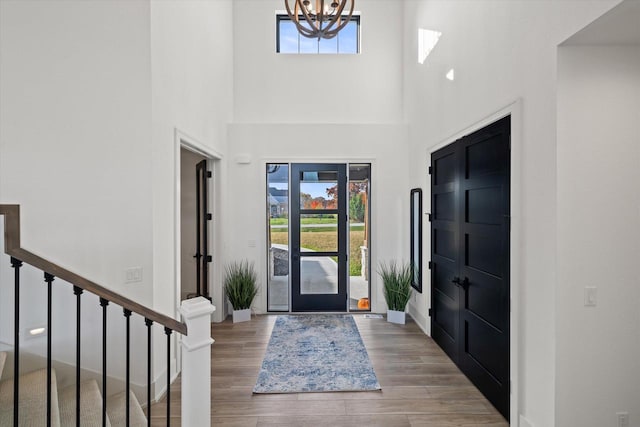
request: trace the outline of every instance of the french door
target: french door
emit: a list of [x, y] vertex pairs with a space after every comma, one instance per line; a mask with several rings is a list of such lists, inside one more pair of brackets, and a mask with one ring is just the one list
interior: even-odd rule
[[[346, 164], [291, 164], [291, 213], [290, 217], [291, 237], [291, 293], [292, 311], [347, 311], [347, 306], [348, 256], [347, 237], [348, 223], [346, 182], [347, 184]], [[323, 242], [316, 242], [316, 235], [323, 235]], [[315, 233], [310, 230], [326, 230], [322, 233]]]
[[432, 336], [464, 373], [508, 420], [509, 419], [510, 377], [510, 278], [509, 274], [510, 248], [510, 118], [506, 117], [433, 153], [431, 159], [431, 259], [432, 309], [431, 318]]

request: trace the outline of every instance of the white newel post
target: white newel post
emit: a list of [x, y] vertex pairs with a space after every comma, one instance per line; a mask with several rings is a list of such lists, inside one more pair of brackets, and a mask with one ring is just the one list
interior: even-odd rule
[[181, 413], [182, 425], [195, 427], [210, 426], [211, 414], [211, 380], [210, 376], [211, 358], [211, 345], [214, 341], [211, 337], [211, 314], [216, 309], [207, 298], [199, 297], [183, 301], [180, 310], [186, 324], [188, 335], [182, 338], [182, 392]]

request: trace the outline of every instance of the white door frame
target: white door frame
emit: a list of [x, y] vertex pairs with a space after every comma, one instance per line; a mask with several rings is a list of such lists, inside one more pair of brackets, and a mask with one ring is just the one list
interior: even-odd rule
[[[376, 159], [371, 157], [361, 157], [349, 156], [345, 157], [313, 156], [306, 157], [298, 156], [293, 157], [289, 156], [265, 156], [260, 159], [261, 168], [264, 172], [268, 163], [285, 163], [289, 165], [296, 163], [343, 163], [347, 165], [347, 172], [349, 164], [363, 163], [371, 165], [371, 182], [369, 198], [369, 217], [370, 225], [369, 236], [372, 236], [377, 227], [375, 211], [377, 213], [377, 198], [375, 192], [376, 186], [375, 184], [379, 179], [377, 175], [378, 169]], [[370, 307], [372, 313], [381, 312], [385, 306], [382, 290], [374, 287], [376, 276], [371, 274], [369, 276]], [[376, 266], [378, 261], [376, 257], [378, 252], [377, 238], [370, 238], [369, 246], [370, 266]], [[268, 262], [267, 231], [260, 240], [260, 245], [267, 251], [267, 255], [262, 257], [260, 262], [260, 266], [265, 275], [268, 270]], [[267, 299], [268, 287], [268, 281], [266, 284], [264, 295], [259, 294], [260, 300], [260, 308], [263, 313], [268, 313], [268, 303]], [[267, 178], [266, 173], [263, 173], [261, 178], [262, 182], [262, 188], [267, 189]], [[289, 311], [282, 313], [291, 313], [291, 283], [289, 283]], [[264, 225], [264, 230], [268, 230], [269, 224], [265, 214]]]
[[[174, 296], [175, 302], [175, 316], [179, 319], [181, 315], [179, 311], [181, 300], [181, 189], [181, 149], [184, 148], [205, 157], [207, 161], [207, 169], [212, 171], [214, 181], [214, 185], [209, 186], [209, 199], [214, 206], [218, 206], [218, 191], [215, 191], [216, 183], [220, 179], [219, 163], [223, 156], [218, 152], [202, 143], [179, 129], [175, 127], [174, 134], [174, 253], [174, 283], [176, 284]], [[220, 225], [217, 215], [214, 215], [209, 232], [209, 241], [214, 243], [220, 234], [218, 229]], [[181, 367], [181, 353], [180, 338], [178, 334], [175, 351], [177, 367]], [[212, 277], [215, 269], [211, 268], [209, 272], [209, 282], [214, 283]], [[217, 307], [218, 311], [223, 307]], [[213, 286], [210, 291], [213, 292]]]

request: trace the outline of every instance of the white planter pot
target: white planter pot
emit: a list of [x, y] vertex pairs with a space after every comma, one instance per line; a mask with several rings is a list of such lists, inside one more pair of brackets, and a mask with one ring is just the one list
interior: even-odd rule
[[387, 313], [387, 321], [391, 323], [401, 324], [405, 325], [405, 312], [403, 311], [388, 310]]
[[251, 319], [251, 309], [245, 309], [241, 310], [233, 310], [233, 323], [243, 322], [252, 320]]

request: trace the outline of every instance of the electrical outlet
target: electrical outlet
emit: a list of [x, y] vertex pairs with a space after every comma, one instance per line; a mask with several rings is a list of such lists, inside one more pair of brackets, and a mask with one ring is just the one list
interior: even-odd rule
[[629, 427], [629, 416], [628, 412], [618, 412], [616, 413], [617, 419], [617, 427]]

